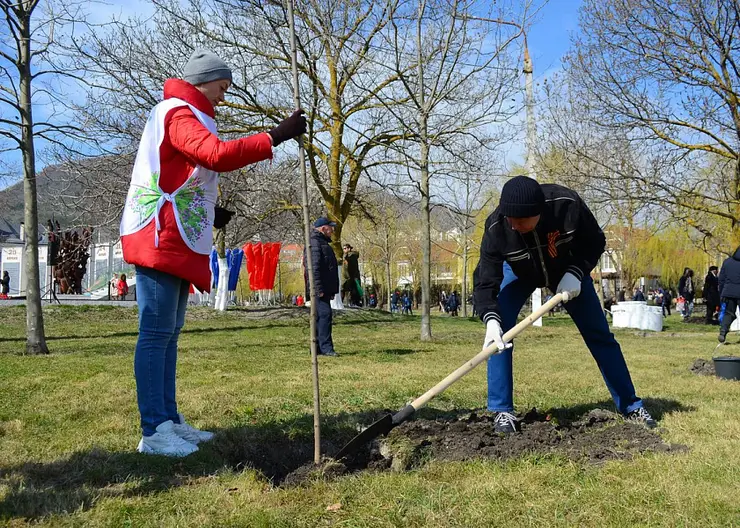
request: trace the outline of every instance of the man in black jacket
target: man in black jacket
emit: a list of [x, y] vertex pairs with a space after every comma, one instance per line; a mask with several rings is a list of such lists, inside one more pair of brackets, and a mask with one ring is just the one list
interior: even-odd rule
[[513, 403], [512, 345], [502, 341], [503, 333], [513, 327], [520, 310], [535, 288], [546, 287], [557, 293], [568, 292], [570, 299], [564, 306], [574, 321], [599, 367], [618, 410], [630, 419], [655, 428], [656, 424], [637, 396], [620, 347], [610, 331], [590, 276], [605, 248], [605, 237], [594, 216], [576, 192], [555, 184], [540, 184], [528, 177], [518, 176], [508, 181], [503, 188], [499, 206], [487, 219], [480, 252], [480, 260], [474, 274], [474, 300], [476, 308], [487, 328], [483, 347], [495, 343], [500, 351], [488, 360], [488, 409], [497, 413], [494, 426], [496, 432], [515, 432], [517, 427]]
[[[337, 356], [334, 347], [332, 337], [332, 309], [330, 303], [334, 295], [339, 292], [339, 283], [337, 259], [330, 243], [336, 224], [324, 216], [315, 221], [310, 243], [312, 262], [312, 269], [317, 299], [312, 301], [317, 302], [317, 327], [319, 354], [326, 356]], [[308, 275], [305, 275], [307, 298], [309, 290]]]
[[725, 260], [722, 265], [718, 280], [718, 289], [723, 307], [723, 314], [718, 339], [720, 343], [724, 343], [727, 334], [733, 321], [735, 320], [737, 307], [740, 302], [740, 246], [735, 251], [733, 255]]
[[715, 314], [719, 308], [720, 302], [720, 297], [718, 287], [718, 277], [717, 279], [718, 270], [717, 266], [710, 266], [709, 270], [705, 278], [703, 288], [703, 297], [705, 301], [706, 310], [705, 321], [706, 324], [716, 324]]

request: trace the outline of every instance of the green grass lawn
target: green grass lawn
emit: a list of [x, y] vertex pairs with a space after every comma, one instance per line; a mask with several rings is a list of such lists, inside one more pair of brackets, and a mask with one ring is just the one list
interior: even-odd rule
[[[274, 487], [259, 471], [262, 453], [310, 447], [312, 432], [312, 393], [306, 319], [257, 319], [240, 310], [220, 315], [204, 309], [191, 310], [180, 343], [178, 390], [180, 409], [193, 424], [220, 433], [215, 441], [185, 460], [141, 456], [133, 452], [140, 437], [132, 365], [137, 323], [134, 309], [66, 306], [46, 309], [50, 356], [22, 357], [25, 315], [22, 308], [0, 308], [0, 521], [13, 526], [38, 523], [56, 526], [442, 526], [740, 526], [740, 383], [693, 375], [688, 369], [696, 357], [710, 358], [716, 343], [716, 328], [682, 324], [675, 315], [668, 321], [666, 333], [644, 337], [635, 331], [617, 331], [639, 395], [660, 419], [661, 435], [668, 442], [686, 445], [689, 450], [676, 454], [651, 454], [598, 466], [547, 456], [532, 456], [512, 461], [430, 462], [410, 472], [362, 472], [292, 488]], [[361, 314], [339, 316], [334, 332], [336, 348], [342, 357], [320, 359], [322, 404], [327, 445], [343, 441], [364, 413], [402, 407], [479, 351], [484, 332], [481, 322], [434, 316], [434, 342], [419, 342], [419, 318]], [[515, 397], [518, 410], [607, 406], [608, 393], [593, 361], [570, 320], [560, 316], [545, 319], [545, 327], [528, 329], [517, 341], [515, 356]], [[431, 407], [444, 410], [482, 408], [485, 404], [485, 366], [480, 367], [432, 402]]]

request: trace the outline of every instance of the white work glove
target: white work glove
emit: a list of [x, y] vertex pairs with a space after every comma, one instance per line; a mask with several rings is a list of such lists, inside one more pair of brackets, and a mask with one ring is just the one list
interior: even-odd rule
[[567, 271], [557, 286], [556, 294], [561, 293], [568, 293], [568, 298], [565, 302], [571, 300], [579, 295], [581, 291], [581, 281], [573, 274]]
[[493, 343], [497, 346], [499, 353], [506, 349], [511, 347], [512, 343], [504, 343], [502, 338], [503, 336], [503, 332], [499, 322], [495, 319], [490, 319], [486, 324], [486, 333], [483, 347], [484, 349]]

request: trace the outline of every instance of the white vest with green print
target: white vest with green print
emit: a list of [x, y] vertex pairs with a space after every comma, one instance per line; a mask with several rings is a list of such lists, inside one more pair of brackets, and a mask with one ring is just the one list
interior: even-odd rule
[[180, 99], [172, 98], [164, 101], [155, 106], [148, 119], [143, 132], [133, 170], [131, 182], [126, 200], [120, 228], [121, 236], [132, 234], [147, 226], [151, 221], [155, 222], [154, 246], [159, 247], [160, 211], [166, 201], [171, 202], [180, 235], [188, 247], [198, 254], [209, 254], [212, 248], [214, 209], [218, 194], [218, 173], [197, 165], [186, 181], [172, 193], [164, 193], [159, 185], [160, 169], [159, 149], [165, 136], [164, 120], [168, 112], [174, 108], [182, 106], [188, 106], [201, 123], [212, 133], [216, 135], [216, 124], [212, 118]]

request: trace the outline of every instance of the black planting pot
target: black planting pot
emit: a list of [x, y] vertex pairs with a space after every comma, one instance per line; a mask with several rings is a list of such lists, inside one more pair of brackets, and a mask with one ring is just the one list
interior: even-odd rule
[[740, 357], [725, 356], [723, 357], [715, 357], [713, 358], [716, 374], [720, 378], [740, 381]]

